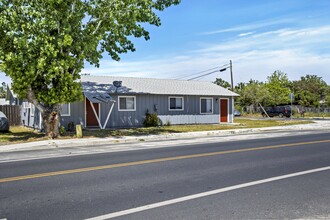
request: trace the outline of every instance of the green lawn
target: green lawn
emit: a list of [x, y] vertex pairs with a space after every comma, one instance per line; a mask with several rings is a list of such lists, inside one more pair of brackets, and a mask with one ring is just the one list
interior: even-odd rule
[[21, 126], [11, 126], [9, 132], [3, 133], [0, 132], [0, 145], [3, 144], [15, 143], [26, 142], [42, 140], [46, 140], [47, 139], [44, 134], [38, 132], [33, 130], [33, 129]]
[[[159, 127], [141, 128], [122, 129], [110, 130], [83, 130], [83, 137], [101, 137], [99, 138], [111, 137], [147, 135], [190, 132], [201, 131], [224, 130], [230, 129], [249, 128], [256, 128], [278, 126], [283, 126], [299, 124], [308, 124], [314, 122], [308, 121], [286, 120], [259, 120], [247, 119], [235, 118], [235, 124], [230, 124], [222, 125], [217, 124], [195, 125], [176, 125]], [[20, 126], [11, 127], [9, 133], [0, 133], [0, 145], [15, 143], [29, 142], [33, 141], [46, 140], [48, 139], [43, 134], [37, 132], [32, 129]], [[75, 132], [67, 132], [59, 139], [75, 138]]]
[[[294, 113], [293, 118], [330, 118], [330, 113], [323, 113], [325, 112], [318, 113], [310, 112], [306, 112], [304, 115], [304, 117], [301, 115], [297, 113]], [[253, 118], [258, 118], [262, 117], [261, 114], [262, 113], [249, 113], [243, 112], [242, 115], [242, 117]], [[274, 118], [279, 118], [277, 117], [276, 117]]]

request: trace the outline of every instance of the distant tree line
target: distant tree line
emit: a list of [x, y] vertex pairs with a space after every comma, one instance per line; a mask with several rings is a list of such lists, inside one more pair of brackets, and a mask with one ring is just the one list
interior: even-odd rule
[[[310, 75], [302, 76], [299, 80], [291, 81], [288, 79], [287, 74], [281, 71], [276, 71], [269, 76], [268, 76], [266, 82], [260, 82], [260, 81], [251, 79], [248, 83], [239, 83], [234, 87], [234, 91], [240, 95], [235, 101], [240, 107], [253, 106], [257, 107], [258, 103], [264, 106], [286, 105], [291, 104], [290, 97], [290, 93], [294, 93], [293, 105], [301, 105], [307, 107], [313, 107], [330, 106], [330, 87], [322, 78], [315, 75]], [[218, 77], [214, 83], [230, 90], [230, 83]]]

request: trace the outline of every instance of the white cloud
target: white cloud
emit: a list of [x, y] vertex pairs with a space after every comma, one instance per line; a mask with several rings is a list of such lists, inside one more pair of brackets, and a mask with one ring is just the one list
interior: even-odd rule
[[233, 27], [225, 29], [223, 29], [212, 31], [201, 33], [201, 35], [210, 35], [223, 33], [234, 32], [238, 32], [254, 30], [258, 29], [275, 25], [288, 23], [293, 21], [290, 19], [278, 19], [276, 20], [272, 19], [274, 20], [263, 21], [249, 24], [245, 24], [240, 26]]
[[[94, 69], [88, 68], [83, 71], [99, 75], [119, 75], [139, 77], [166, 78], [178, 78], [186, 75], [188, 76], [200, 71], [225, 64], [233, 59], [234, 82], [247, 82], [250, 78], [265, 81], [267, 76], [276, 70], [281, 70], [287, 73], [290, 79], [295, 80], [306, 74], [315, 74], [322, 77], [330, 85], [330, 75], [328, 71], [330, 68], [330, 51], [323, 48], [330, 44], [330, 26], [296, 29], [282, 29], [256, 34], [250, 34], [230, 41], [212, 44], [206, 46], [202, 48], [187, 52], [174, 57], [169, 57], [165, 59], [152, 59], [135, 62], [121, 62], [117, 63], [113, 61], [103, 60], [100, 69]], [[229, 81], [229, 71], [211, 75], [202, 80], [213, 80], [217, 77], [221, 77]]]
[[237, 36], [242, 37], [243, 37], [254, 34], [256, 32], [244, 32], [246, 33], [242, 33]]

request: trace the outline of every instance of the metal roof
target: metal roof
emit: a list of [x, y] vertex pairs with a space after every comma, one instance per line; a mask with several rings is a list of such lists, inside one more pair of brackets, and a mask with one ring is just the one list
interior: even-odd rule
[[82, 83], [83, 93], [86, 97], [88, 99], [93, 103], [99, 103], [106, 102], [104, 103], [111, 102], [115, 102], [109, 94], [109, 86], [105, 85], [98, 85], [94, 83]]
[[[87, 89], [91, 91], [94, 90], [101, 91], [111, 95], [112, 94], [149, 94], [172, 95], [189, 95], [212, 96], [239, 96], [239, 95], [229, 90], [215, 84], [211, 82], [201, 81], [193, 81], [179, 80], [165, 79], [143, 78], [126, 77], [118, 76], [90, 76], [82, 75], [81, 78], [84, 94]], [[113, 85], [113, 81], [122, 81], [120, 88]]]

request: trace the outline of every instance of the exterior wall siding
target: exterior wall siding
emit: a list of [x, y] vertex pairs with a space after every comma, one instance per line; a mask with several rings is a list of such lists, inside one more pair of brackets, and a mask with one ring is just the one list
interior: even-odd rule
[[[170, 122], [172, 124], [184, 124], [207, 123], [219, 123], [220, 103], [220, 97], [190, 96], [174, 96], [176, 97], [184, 97], [184, 110], [175, 110], [173, 111], [169, 110], [169, 95], [155, 95], [143, 94], [129, 95], [123, 94], [125, 96], [135, 96], [136, 100], [136, 111], [120, 111], [118, 107], [119, 103], [118, 98], [122, 94], [116, 95], [112, 94], [111, 96], [115, 101], [110, 117], [106, 126], [106, 128], [138, 127], [143, 126], [144, 117], [147, 111], [150, 113], [156, 113], [163, 122], [164, 123]], [[85, 111], [85, 101], [81, 102], [70, 103], [70, 116], [61, 116], [61, 125], [67, 127], [68, 123], [73, 122], [75, 125], [80, 124], [84, 127], [86, 127]], [[212, 114], [200, 114], [200, 98], [212, 98], [213, 102], [213, 110]], [[111, 107], [112, 103], [100, 103], [100, 110], [101, 126], [103, 127]], [[233, 114], [233, 109], [232, 105], [233, 101], [232, 97], [225, 97], [229, 99], [229, 122], [232, 122]]]
[[[73, 122], [75, 126], [77, 124], [81, 124], [84, 126], [85, 121], [84, 116], [85, 116], [84, 103], [82, 102], [73, 102], [75, 103], [70, 103], [70, 116], [61, 116], [60, 122], [60, 126], [65, 126], [63, 127], [67, 128], [68, 123]], [[41, 113], [36, 107], [35, 110], [34, 115], [31, 114], [31, 108], [23, 108], [22, 106], [21, 115], [22, 125], [40, 130], [44, 129], [43, 128]]]
[[[156, 113], [160, 118], [164, 118], [164, 120], [169, 120], [169, 117], [165, 118], [162, 116], [168, 116], [196, 115], [200, 115], [200, 96], [175, 96], [178, 97], [183, 97], [184, 99], [183, 110], [169, 110], [169, 95], [136, 95], [136, 111], [118, 111], [118, 96], [112, 96], [116, 101], [107, 128], [110, 124], [110, 127], [133, 127], [142, 126], [145, 115], [147, 111], [150, 113]], [[178, 117], [172, 117], [170, 121], [173, 124], [186, 124], [188, 123], [183, 121]], [[213, 114], [219, 114], [219, 107], [216, 103], [216, 97], [212, 97], [213, 99]], [[105, 121], [105, 119], [110, 108], [108, 107], [106, 112], [102, 111], [100, 112]], [[218, 120], [214, 120], [211, 122], [209, 121], [204, 123], [218, 123]], [[196, 121], [196, 120], [185, 118], [189, 121]], [[206, 119], [208, 114], [203, 114]]]
[[[115, 101], [110, 117], [105, 128], [139, 127], [143, 126], [143, 123], [146, 112], [157, 114], [164, 124], [166, 123], [177, 124], [197, 124], [210, 123], [214, 124], [219, 123], [220, 105], [220, 97], [188, 96], [174, 96], [176, 97], [184, 97], [184, 109], [171, 111], [169, 109], [169, 95], [159, 95], [138, 94], [134, 95], [126, 95], [128, 96], [136, 96], [136, 111], [120, 111], [118, 108], [118, 95], [112, 95], [112, 97]], [[60, 122], [60, 126], [67, 128], [68, 124], [73, 121], [74, 125], [79, 124], [86, 128], [85, 101], [70, 103], [70, 116], [61, 116]], [[31, 113], [31, 108], [22, 108], [21, 114], [22, 124], [26, 126], [41, 130], [42, 128], [42, 120], [40, 116], [40, 113], [36, 107], [35, 110], [34, 117]], [[213, 110], [212, 114], [200, 114], [200, 98], [212, 98], [213, 102]], [[112, 105], [112, 103], [100, 103], [100, 110], [101, 126], [103, 127]], [[229, 122], [233, 123], [233, 97], [223, 97], [228, 98], [229, 112]]]
[[163, 124], [167, 124], [168, 123], [172, 125], [183, 124], [215, 124], [219, 123], [219, 115], [210, 114], [208, 115], [159, 115], [159, 118], [162, 120]]
[[76, 102], [70, 103], [70, 115], [68, 116], [61, 116], [60, 122], [60, 126], [64, 126], [66, 129], [68, 125], [68, 123], [72, 122], [75, 124], [73, 125], [81, 124], [84, 128], [85, 126], [85, 105], [84, 101], [80, 102]]

